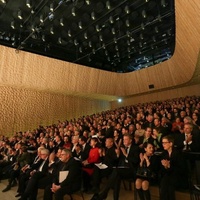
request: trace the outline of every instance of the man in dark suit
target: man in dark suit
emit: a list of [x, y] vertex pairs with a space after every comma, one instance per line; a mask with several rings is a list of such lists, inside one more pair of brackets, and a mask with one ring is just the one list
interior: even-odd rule
[[80, 162], [75, 160], [72, 156], [72, 155], [71, 151], [67, 149], [63, 149], [61, 154], [61, 158], [60, 159], [62, 163], [57, 169], [53, 178], [52, 184], [49, 185], [45, 188], [43, 200], [52, 200], [53, 198], [53, 193], [54, 195], [54, 199], [57, 200], [61, 200], [63, 199], [65, 194], [71, 194], [75, 192], [81, 188], [81, 166]]
[[[24, 182], [28, 180], [24, 178], [22, 177], [21, 177], [18, 190], [19, 194], [15, 196], [17, 197], [21, 195], [21, 196], [20, 200], [26, 200], [27, 198], [32, 199], [36, 199], [35, 192], [33, 194], [34, 189], [36, 186], [39, 180], [44, 177], [48, 173], [49, 159], [48, 160], [49, 154], [49, 150], [44, 148], [41, 148], [40, 151], [40, 158], [37, 162], [33, 164], [31, 169], [27, 174], [29, 178], [28, 182]], [[21, 188], [26, 184], [24, 183], [28, 184], [26, 186], [26, 188]], [[26, 177], [26, 174], [25, 175]]]
[[[37, 150], [37, 154], [32, 163], [29, 166], [28, 164], [21, 168], [20, 176], [19, 176], [18, 180], [19, 180], [17, 193], [19, 193], [14, 197], [18, 197], [21, 196], [24, 192], [27, 185], [27, 182], [31, 177], [32, 174], [33, 176], [33, 172], [37, 171], [42, 164], [43, 164], [44, 160], [48, 160], [46, 158], [48, 157], [49, 153], [48, 151], [42, 151], [46, 148], [42, 147], [39, 147]], [[45, 169], [45, 167], [42, 168]]]
[[87, 138], [83, 136], [79, 138], [79, 144], [81, 147], [80, 157], [79, 157], [81, 161], [83, 161], [87, 159], [89, 155], [89, 150], [90, 152], [91, 147], [89, 143], [87, 143]]
[[190, 123], [185, 123], [183, 133], [179, 134], [178, 133], [175, 137], [175, 145], [177, 148], [178, 149], [186, 151], [199, 152], [200, 152], [200, 134], [195, 132], [193, 132], [193, 125]]
[[138, 166], [139, 162], [139, 148], [138, 146], [133, 144], [132, 140], [133, 140], [131, 135], [126, 133], [123, 137], [123, 142], [124, 146], [120, 148], [121, 149], [117, 151], [117, 154], [119, 158], [119, 163], [117, 168], [115, 168], [110, 176], [106, 185], [102, 192], [99, 194], [95, 194], [92, 198], [92, 200], [98, 200], [105, 199], [111, 187], [112, 188], [113, 186], [114, 191], [113, 198], [114, 200], [118, 200], [119, 198], [120, 186], [122, 178], [123, 179], [128, 179], [132, 178], [135, 179], [136, 170]]
[[112, 173], [113, 169], [113, 167], [117, 165], [118, 158], [117, 154], [117, 150], [115, 149], [114, 140], [113, 138], [106, 138], [105, 145], [105, 149], [101, 149], [100, 153], [101, 159], [101, 165], [97, 166], [94, 167], [94, 171], [92, 175], [92, 188], [90, 192], [93, 193], [95, 193], [99, 191], [100, 184], [101, 180], [103, 177], [107, 177]]

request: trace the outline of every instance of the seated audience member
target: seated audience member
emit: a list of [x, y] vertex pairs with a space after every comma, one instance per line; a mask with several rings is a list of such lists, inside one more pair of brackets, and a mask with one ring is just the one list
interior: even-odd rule
[[115, 129], [114, 132], [114, 143], [117, 149], [118, 148], [119, 149], [122, 143], [122, 138], [120, 133], [119, 130]]
[[192, 132], [193, 128], [193, 125], [189, 123], [185, 123], [184, 126], [183, 133], [179, 134], [178, 133], [175, 137], [175, 145], [178, 149], [186, 151], [199, 152], [200, 152], [200, 135], [198, 133], [194, 132]]
[[[141, 176], [136, 174], [136, 179], [135, 186], [140, 200], [150, 200], [151, 198], [150, 192], [149, 189], [149, 185], [151, 181], [155, 181], [156, 180], [156, 176], [152, 176], [158, 172], [159, 167], [158, 158], [155, 154], [154, 156], [154, 145], [150, 143], [146, 142], [148, 143], [144, 143], [144, 153], [140, 153], [140, 160], [139, 169], [143, 169]], [[145, 174], [145, 172], [146, 173], [146, 177]], [[145, 171], [143, 170], [146, 170], [146, 172]]]
[[144, 135], [145, 131], [146, 130], [142, 129], [142, 126], [140, 122], [137, 122], [136, 125], [135, 136], [136, 136], [140, 137]]
[[65, 135], [63, 141], [64, 139], [64, 143], [63, 147], [67, 149], [71, 150], [72, 146], [72, 144], [70, 140], [70, 137], [67, 135]]
[[108, 176], [112, 173], [113, 167], [117, 165], [118, 158], [117, 153], [117, 151], [115, 147], [113, 138], [107, 138], [105, 142], [105, 148], [104, 148], [100, 150], [100, 155], [101, 161], [100, 165], [98, 165], [94, 167], [94, 171], [91, 178], [92, 186], [91, 193], [95, 193], [99, 191], [101, 180], [104, 177], [110, 177]]
[[[18, 183], [23, 185], [27, 184], [26, 187], [21, 189], [16, 197], [21, 195], [21, 196], [20, 200], [32, 199], [36, 199], [35, 192], [33, 194], [33, 189], [35, 189], [35, 187], [38, 183], [39, 179], [40, 179], [47, 175], [48, 171], [49, 163], [49, 158], [48, 160], [49, 154], [49, 150], [44, 148], [43, 147], [40, 151], [40, 158], [42, 158], [38, 161], [39, 162], [34, 164], [36, 165], [32, 165], [32, 168], [29, 174], [29, 179], [27, 180], [23, 179]], [[20, 185], [19, 184], [19, 189], [20, 187]], [[21, 192], [23, 193], [20, 193]]]
[[175, 120], [172, 124], [172, 133], [177, 134], [177, 133], [181, 133], [181, 130], [183, 130], [184, 123], [182, 122], [179, 116], [178, 115], [175, 119]]
[[21, 168], [21, 171], [18, 179], [19, 181], [17, 192], [18, 194], [17, 193], [16, 197], [21, 196], [21, 193], [22, 195], [26, 187], [27, 182], [32, 175], [33, 175], [33, 171], [37, 170], [43, 162], [44, 155], [43, 157], [42, 154], [43, 153], [45, 152], [41, 151], [45, 149], [44, 147], [39, 147], [37, 151], [37, 156], [34, 158], [33, 163], [25, 165], [25, 166]]
[[162, 142], [164, 150], [161, 156], [161, 161], [160, 182], [160, 199], [165, 200], [175, 200], [175, 190], [176, 188], [187, 187], [187, 172], [186, 165], [184, 161], [182, 153], [174, 148], [174, 140], [173, 136], [169, 135], [164, 137], [163, 136]]
[[0, 181], [3, 177], [3, 174], [5, 174], [5, 175], [9, 173], [9, 172], [12, 168], [13, 165], [16, 161], [17, 156], [16, 153], [16, 149], [14, 148], [10, 148], [10, 150], [8, 150], [8, 154], [7, 155], [3, 155], [3, 159], [1, 160], [0, 161]]
[[193, 124], [197, 125], [199, 128], [200, 130], [200, 118], [199, 114], [198, 114], [195, 112], [193, 112], [192, 115]]
[[94, 195], [91, 200], [99, 200], [106, 199], [110, 188], [114, 189], [113, 193], [113, 198], [114, 200], [118, 200], [119, 198], [120, 186], [122, 178], [123, 179], [131, 179], [131, 178], [135, 180], [136, 170], [138, 166], [139, 162], [139, 148], [138, 146], [133, 144], [132, 141], [132, 136], [126, 133], [123, 137], [123, 141], [124, 147], [121, 147], [119, 152], [118, 150], [117, 153], [119, 157], [118, 167], [113, 170], [111, 175], [110, 175], [106, 185], [105, 186], [103, 190], [99, 193], [94, 194]]
[[28, 164], [30, 164], [30, 155], [27, 151], [27, 148], [25, 146], [21, 146], [20, 150], [19, 151], [19, 155], [17, 157], [16, 161], [13, 165], [13, 168], [10, 170], [9, 175], [8, 184], [6, 188], [2, 190], [2, 192], [6, 192], [11, 189], [12, 186], [17, 184], [15, 179], [19, 177], [21, 168]]
[[[67, 149], [63, 149], [62, 151], [60, 161], [61, 159], [61, 163], [58, 168], [55, 169], [55, 173], [53, 177], [52, 184], [50, 184], [45, 187], [43, 199], [46, 200], [52, 200], [54, 194], [54, 199], [57, 200], [63, 200], [65, 194], [71, 194], [75, 192], [81, 188], [81, 167], [80, 162], [75, 160], [72, 156], [72, 155], [71, 151]], [[68, 173], [68, 176], [67, 174], [63, 173]]]
[[83, 168], [82, 166], [83, 174], [83, 186], [85, 191], [88, 191], [90, 187], [90, 178], [93, 173], [94, 169], [95, 163], [100, 163], [100, 156], [99, 152], [100, 148], [98, 146], [98, 139], [96, 138], [91, 138], [90, 143], [91, 148], [89, 152], [89, 155], [87, 159], [83, 161], [82, 162]]
[[82, 161], [86, 160], [88, 158], [91, 147], [90, 144], [87, 143], [87, 138], [85, 136], [81, 136], [79, 139], [79, 144], [81, 148], [80, 157], [78, 158]]
[[159, 133], [159, 129], [155, 127], [154, 129], [153, 127], [153, 132], [152, 137], [154, 140], [153, 145], [154, 143], [155, 149], [157, 151], [163, 150], [162, 141], [163, 134], [161, 133]]
[[146, 142], [153, 143], [154, 141], [154, 140], [151, 134], [152, 134], [152, 129], [150, 127], [146, 127], [145, 130], [145, 132], [143, 136], [139, 137], [139, 140], [137, 144], [139, 145], [140, 149], [143, 149], [143, 144]]
[[61, 137], [60, 135], [56, 135], [55, 138], [55, 146], [54, 149], [56, 154], [57, 152], [59, 148], [59, 147], [63, 147], [64, 143], [64, 142]]

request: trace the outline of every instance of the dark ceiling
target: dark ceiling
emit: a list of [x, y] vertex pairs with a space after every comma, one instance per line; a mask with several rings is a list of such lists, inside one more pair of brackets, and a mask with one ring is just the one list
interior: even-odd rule
[[0, 44], [15, 48], [17, 51], [22, 50], [39, 54], [54, 58], [104, 70], [121, 73], [134, 71], [151, 66], [168, 59], [173, 55], [175, 46], [175, 15], [174, 0], [77, 0], [7, 0], [0, 0]]

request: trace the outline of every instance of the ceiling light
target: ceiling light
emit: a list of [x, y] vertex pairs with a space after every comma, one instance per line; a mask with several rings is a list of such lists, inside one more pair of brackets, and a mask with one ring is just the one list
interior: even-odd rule
[[44, 21], [42, 13], [40, 16], [40, 22], [43, 23]]
[[50, 29], [50, 33], [53, 34], [54, 34], [54, 28], [52, 26]]
[[30, 0], [26, 0], [26, 6], [29, 8], [31, 8], [31, 4]]
[[107, 1], [106, 3], [106, 7], [109, 11], [111, 8], [111, 6], [109, 1]]
[[104, 49], [106, 49], [106, 46], [104, 42], [102, 45], [103, 50]]
[[92, 53], [95, 54], [96, 53], [95, 49], [92, 49]]
[[85, 0], [85, 3], [88, 5], [90, 5], [90, 0]]
[[109, 51], [105, 50], [105, 54], [107, 57], [108, 53], [108, 52]]
[[50, 11], [53, 12], [54, 10], [54, 4], [52, 2], [50, 5]]
[[143, 40], [144, 38], [142, 32], [140, 35], [140, 39]]
[[154, 35], [152, 38], [152, 39], [155, 43], [156, 41], [156, 39]]
[[86, 31], [84, 34], [84, 38], [87, 39], [88, 39], [88, 36]]
[[103, 41], [103, 39], [102, 35], [99, 35], [99, 40], [102, 41]]
[[142, 42], [139, 42], [139, 47], [142, 48], [143, 47]]
[[71, 30], [68, 30], [68, 36], [71, 37], [72, 35], [71, 34]]
[[127, 19], [126, 22], [126, 26], [129, 27], [130, 26], [129, 19]]
[[119, 50], [117, 45], [115, 45], [115, 50], [118, 51]]
[[107, 60], [110, 61], [110, 57], [107, 57]]
[[62, 44], [62, 38], [60, 36], [58, 39], [58, 43], [61, 44]]
[[167, 5], [165, 0], [161, 0], [161, 5], [162, 7], [166, 7]]
[[62, 17], [60, 20], [60, 25], [63, 26], [64, 26], [64, 21]]
[[71, 11], [72, 15], [75, 16], [76, 16], [75, 7], [73, 7]]
[[114, 38], [114, 42], [116, 45], [117, 41], [116, 37], [114, 37]]
[[88, 44], [90, 48], [91, 46], [92, 48], [92, 42], [90, 40]]
[[144, 30], [145, 28], [145, 26], [143, 22], [141, 25], [141, 29]]
[[83, 51], [82, 52], [82, 47], [79, 47], [79, 52], [82, 53]]
[[31, 29], [34, 33], [35, 30], [35, 26], [33, 25], [31, 25]]
[[155, 32], [158, 33], [159, 31], [157, 25], [155, 28]]
[[15, 29], [15, 22], [13, 20], [11, 23], [11, 28], [14, 29]]
[[78, 44], [78, 43], [77, 39], [74, 39], [74, 45], [77, 46]]
[[145, 18], [147, 17], [146, 10], [142, 10], [142, 17]]
[[81, 20], [78, 24], [79, 28], [82, 29], [83, 27], [82, 28], [82, 23]]
[[113, 16], [110, 16], [109, 19], [109, 21], [112, 25], [114, 23]]
[[112, 30], [111, 30], [113, 35], [115, 35], [116, 34], [115, 29], [116, 28], [112, 28]]
[[131, 41], [127, 40], [127, 45], [130, 46], [130, 42]]
[[126, 14], [129, 14], [130, 12], [129, 7], [126, 5], [124, 9]]
[[2, 0], [0, 1], [4, 4], [6, 4], [6, 0]]
[[100, 30], [100, 28], [98, 24], [96, 26], [96, 31], [99, 32]]
[[42, 41], [45, 42], [45, 35], [42, 35]]
[[91, 13], [91, 19], [94, 20], [96, 19], [94, 11]]
[[18, 15], [17, 15], [20, 20], [22, 20], [23, 19], [21, 10], [19, 10], [18, 13]]

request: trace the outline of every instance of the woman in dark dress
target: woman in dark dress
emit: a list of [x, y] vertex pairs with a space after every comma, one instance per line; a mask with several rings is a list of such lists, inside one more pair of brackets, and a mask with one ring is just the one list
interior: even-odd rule
[[143, 146], [144, 146], [144, 153], [140, 153], [140, 167], [144, 167], [148, 169], [148, 172], [150, 172], [149, 176], [145, 177], [141, 176], [136, 176], [136, 180], [135, 184], [138, 195], [140, 199], [141, 200], [150, 200], [151, 198], [149, 190], [149, 186], [151, 181], [155, 181], [156, 177], [152, 177], [153, 173], [155, 175], [158, 170], [158, 166], [159, 166], [158, 162], [158, 158], [155, 154], [154, 156], [154, 145], [150, 143], [146, 142]]
[[174, 140], [173, 136], [169, 135], [164, 137], [163, 136], [162, 142], [164, 150], [161, 156], [161, 170], [160, 177], [161, 175], [160, 184], [160, 199], [165, 200], [175, 200], [175, 189], [178, 187], [183, 187], [187, 185], [187, 170], [182, 153], [174, 148]]

